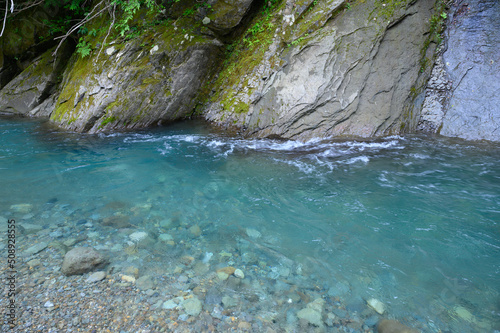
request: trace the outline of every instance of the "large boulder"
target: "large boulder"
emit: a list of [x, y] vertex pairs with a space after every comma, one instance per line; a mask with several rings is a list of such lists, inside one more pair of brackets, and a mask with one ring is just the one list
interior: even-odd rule
[[253, 1], [254, 0], [216, 0], [211, 7], [212, 10], [206, 16], [211, 20], [208, 24], [209, 27], [214, 30], [221, 33], [226, 34], [232, 31], [241, 21], [247, 13]]
[[415, 128], [417, 118], [413, 111], [420, 106], [415, 98], [423, 87], [430, 72], [430, 66], [422, 66], [432, 55], [436, 45], [429, 42], [430, 18], [433, 13], [434, 0], [422, 0], [409, 2], [387, 3], [371, 0], [349, 4], [343, 1], [298, 1], [288, 0], [284, 9], [276, 13], [282, 22], [270, 22], [259, 39], [260, 45], [268, 27], [274, 27], [268, 35], [273, 41], [260, 59], [257, 51], [240, 60], [243, 70], [230, 66], [219, 77], [230, 77], [222, 82], [206, 110], [206, 118], [222, 125], [234, 124], [245, 129], [247, 134], [264, 137], [277, 135], [285, 138], [306, 139], [313, 137], [344, 136], [360, 136], [367, 137], [400, 133]]
[[[53, 109], [53, 99], [49, 98], [55, 91], [59, 81], [59, 77], [62, 73], [73, 48], [66, 42], [55, 57], [53, 54], [54, 48], [47, 51], [37, 58], [33, 60], [29, 66], [0, 90], [0, 114], [12, 114], [36, 116], [49, 116]], [[45, 107], [48, 102], [51, 102], [51, 107]]]
[[106, 47], [100, 46], [105, 34], [91, 39], [88, 46], [93, 49], [90, 55], [82, 58], [79, 54], [74, 54], [64, 75], [61, 91], [54, 111], [50, 117], [53, 122], [64, 128], [76, 131], [93, 133], [105, 131], [145, 127], [188, 117], [193, 113], [198, 101], [199, 94], [207, 79], [214, 70], [219, 60], [219, 53], [222, 44], [217, 40], [185, 26], [170, 23], [156, 26], [146, 31], [136, 38], [121, 43], [117, 41]]
[[107, 259], [101, 254], [92, 248], [88, 247], [77, 247], [67, 252], [64, 258], [61, 270], [64, 274], [68, 276], [73, 275], [77, 275], [85, 273], [90, 271], [97, 267], [101, 267], [107, 263]]

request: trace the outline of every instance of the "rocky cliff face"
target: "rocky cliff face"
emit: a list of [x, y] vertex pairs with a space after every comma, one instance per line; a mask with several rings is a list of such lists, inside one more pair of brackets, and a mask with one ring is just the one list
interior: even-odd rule
[[87, 28], [97, 31], [95, 37], [85, 37], [91, 52], [86, 58], [74, 53], [64, 69], [68, 56], [61, 56], [56, 67], [47, 53], [30, 58], [31, 65], [17, 65], [16, 71], [21, 73], [12, 80], [12, 52], [26, 52], [34, 48], [29, 46], [10, 47], [11, 41], [4, 38], [0, 44], [7, 59], [0, 72], [6, 84], [0, 92], [0, 113], [46, 116], [63, 128], [83, 132], [96, 132], [145, 127], [188, 117], [196, 113], [217, 124], [241, 129], [244, 134], [260, 137], [275, 136], [304, 140], [315, 137], [346, 136], [368, 137], [422, 131], [473, 139], [500, 140], [498, 108], [499, 84], [499, 36], [499, 2], [492, 0], [456, 1], [448, 17], [448, 28], [439, 58], [433, 56], [443, 34], [439, 29], [447, 17], [442, 0], [390, 0], [386, 1], [308, 0], [233, 1], [211, 0], [201, 4], [194, 0], [173, 2], [168, 11], [169, 20], [158, 20], [143, 13], [136, 15], [137, 33], [129, 38], [108, 38], [109, 17], [102, 17]]
[[427, 91], [421, 122], [419, 129], [452, 137], [458, 137], [471, 140], [478, 140], [485, 139], [495, 141], [500, 141], [500, 8], [500, 2], [493, 0], [479, 0], [463, 1], [459, 0], [454, 2], [451, 8], [445, 42]]
[[[429, 20], [433, 12], [434, 1], [421, 0], [412, 3], [371, 1], [359, 2], [352, 6], [343, 1], [326, 1], [315, 6], [311, 2], [302, 6], [292, 1], [287, 2], [292, 9], [288, 15], [285, 8], [282, 12], [283, 25], [277, 24], [270, 44], [260, 61], [253, 61], [256, 54], [245, 54], [241, 62], [251, 64], [243, 75], [235, 71], [238, 76], [229, 86], [230, 79], [223, 80], [219, 90], [206, 112], [206, 117], [212, 121], [223, 124], [235, 124], [245, 128], [247, 133], [259, 136], [276, 135], [282, 137], [298, 139], [332, 136], [359, 136], [366, 137], [397, 133], [414, 128], [416, 121], [413, 111], [415, 91], [422, 90], [428, 69], [419, 65], [426, 59], [432, 59], [433, 45], [428, 41], [430, 28]], [[231, 74], [226, 71], [223, 76], [230, 78]]]

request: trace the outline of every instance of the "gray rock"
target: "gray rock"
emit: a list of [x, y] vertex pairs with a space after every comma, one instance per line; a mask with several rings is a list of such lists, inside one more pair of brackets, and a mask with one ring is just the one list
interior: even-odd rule
[[148, 275], [144, 275], [146, 276], [142, 276], [136, 280], [136, 286], [141, 290], [146, 290], [155, 288], [155, 285], [152, 277]]
[[65, 255], [61, 270], [64, 274], [68, 276], [73, 275], [77, 275], [85, 273], [95, 268], [103, 265], [107, 263], [107, 261], [103, 255], [91, 248], [87, 247], [77, 247], [67, 252]]
[[187, 299], [182, 302], [182, 305], [186, 313], [191, 316], [198, 316], [200, 313], [202, 309], [202, 304], [200, 300], [196, 297], [192, 297]]
[[0, 113], [30, 115], [42, 116], [47, 117], [52, 112], [52, 108], [47, 108], [47, 104], [41, 105], [45, 100], [50, 104], [50, 96], [58, 80], [58, 77], [62, 72], [70, 55], [69, 54], [70, 49], [68, 43], [65, 43], [56, 59], [52, 55], [54, 49], [48, 50], [32, 62], [30, 66], [8, 83], [0, 92]]
[[450, 78], [452, 85], [445, 115], [442, 124], [440, 134], [452, 137], [458, 137], [470, 140], [483, 140], [500, 141], [500, 113], [498, 109], [500, 102], [500, 82], [499, 78], [500, 68], [500, 2], [493, 0], [472, 0], [454, 2], [452, 19], [454, 23], [449, 25], [447, 47], [443, 55], [443, 60], [447, 74]]
[[27, 255], [31, 255], [36, 254], [47, 248], [48, 244], [49, 243], [44, 242], [40, 242], [40, 243], [34, 245], [27, 249], [25, 252]]
[[[285, 20], [284, 27], [276, 34], [272, 43], [258, 65], [248, 69], [232, 87], [221, 86], [220, 98], [208, 106], [205, 114], [207, 119], [222, 124], [233, 123], [245, 129], [246, 134], [261, 137], [277, 135], [285, 138], [306, 139], [314, 137], [345, 136], [353, 135], [365, 137], [393, 134], [416, 126], [416, 119], [410, 116], [414, 103], [410, 98], [414, 86], [426, 81], [428, 73], [420, 73], [420, 64], [422, 49], [429, 32], [428, 22], [433, 12], [434, 1], [416, 1], [407, 7], [395, 6], [393, 15], [387, 19], [379, 2], [369, 0], [358, 4], [354, 11], [342, 11], [342, 15], [334, 18], [329, 25], [308, 37], [295, 35], [296, 31], [317, 30], [317, 24], [326, 23], [342, 5], [344, 1], [320, 2], [299, 21], [294, 22], [295, 12], [303, 9], [294, 7], [291, 11], [292, 18]], [[291, 47], [281, 53], [283, 42], [288, 43]], [[262, 95], [256, 100], [252, 97], [257, 90]], [[432, 44], [427, 53], [432, 58]], [[283, 54], [282, 58], [276, 59], [276, 54]], [[303, 26], [309, 24], [314, 21], [316, 25]]]
[[[191, 114], [198, 101], [198, 96], [205, 81], [216, 68], [222, 44], [215, 38], [198, 35], [190, 35], [170, 25], [162, 27], [123, 44], [114, 44], [118, 52], [108, 56], [106, 62], [97, 61], [97, 52], [90, 55], [91, 59], [82, 59], [79, 54], [74, 54], [64, 75], [61, 90], [56, 107], [51, 116], [51, 121], [66, 129], [82, 132], [94, 133], [129, 128], [146, 127], [184, 118]], [[156, 52], [145, 52], [140, 43], [149, 43], [150, 38], [154, 38]]]
[[206, 24], [204, 19], [203, 23], [208, 25], [210, 28], [223, 34], [227, 34], [240, 23], [242, 19], [248, 11], [253, 1], [254, 0], [233, 0], [231, 1], [217, 1], [213, 4], [212, 9], [211, 17]]
[[106, 272], [102, 271], [98, 271], [90, 275], [86, 280], [86, 282], [91, 283], [92, 283], [96, 282], [101, 281], [106, 278]]
[[235, 307], [238, 305], [238, 300], [232, 297], [228, 296], [224, 296], [223, 298], [222, 296], [222, 303], [225, 309], [227, 309]]
[[300, 319], [304, 320], [310, 324], [317, 326], [323, 326], [322, 318], [321, 317], [321, 313], [317, 311], [312, 308], [307, 307], [299, 311], [298, 310], [297, 317]]

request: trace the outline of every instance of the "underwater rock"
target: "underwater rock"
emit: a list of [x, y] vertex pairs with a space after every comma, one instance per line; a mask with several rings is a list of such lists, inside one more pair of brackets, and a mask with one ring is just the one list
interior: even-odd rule
[[378, 300], [374, 298], [370, 298], [372, 299], [367, 300], [367, 304], [378, 313], [381, 315], [385, 312], [386, 308], [385, 304]]
[[420, 333], [416, 330], [408, 327], [398, 322], [399, 321], [383, 319], [378, 323], [377, 328], [379, 333]]
[[187, 314], [191, 316], [198, 316], [200, 313], [202, 309], [202, 304], [200, 300], [196, 297], [185, 299], [181, 304]]
[[86, 280], [86, 282], [91, 283], [92, 283], [96, 282], [101, 281], [106, 278], [106, 272], [102, 271], [97, 271], [99, 272], [95, 272], [89, 276]]
[[66, 253], [62, 266], [61, 270], [66, 276], [83, 274], [97, 267], [105, 265], [107, 261], [103, 255], [96, 251], [92, 248], [88, 247], [76, 247]]

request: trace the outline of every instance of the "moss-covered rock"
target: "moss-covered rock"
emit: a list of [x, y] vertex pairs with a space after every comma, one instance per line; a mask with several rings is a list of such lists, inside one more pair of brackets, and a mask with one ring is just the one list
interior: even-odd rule
[[35, 116], [49, 116], [52, 109], [46, 107], [46, 103], [42, 108], [37, 108], [53, 94], [56, 89], [68, 58], [72, 51], [72, 47], [66, 42], [60, 50], [57, 57], [53, 56], [54, 49], [50, 49], [34, 60], [29, 66], [6, 85], [0, 92], [0, 113], [7, 114], [13, 114]]
[[131, 40], [116, 40], [106, 47], [101, 47], [105, 32], [89, 41], [93, 49], [91, 55], [83, 58], [76, 54], [72, 58], [71, 63], [64, 75], [63, 86], [54, 111], [51, 116], [51, 120], [62, 127], [81, 132], [96, 132], [143, 127], [184, 118], [192, 114], [197, 103], [197, 99], [204, 82], [216, 68], [221, 43], [211, 37], [201, 35], [195, 27], [181, 24], [182, 20], [175, 22], [168, 22], [143, 30], [140, 35]]
[[[238, 54], [239, 60], [234, 64], [230, 61], [221, 73], [214, 97], [205, 112], [207, 119], [223, 125], [235, 125], [245, 129], [248, 134], [258, 136], [276, 135], [289, 138], [307, 139], [312, 137], [343, 136], [353, 135], [366, 137], [397, 133], [408, 129], [401, 125], [406, 122], [416, 123], [414, 117], [405, 105], [415, 103], [410, 97], [416, 86], [424, 84], [429, 72], [421, 73], [420, 63], [430, 27], [429, 20], [433, 12], [434, 0], [405, 1], [395, 0], [383, 2], [371, 0], [353, 2], [324, 0], [316, 1], [299, 1], [289, 0], [273, 8], [272, 30], [268, 28], [256, 34], [247, 34], [247, 38], [254, 38]], [[424, 54], [432, 58], [432, 47]], [[251, 43], [260, 45], [253, 52]]]

